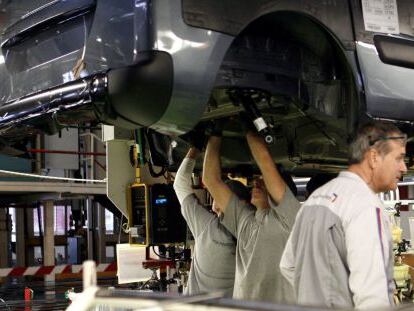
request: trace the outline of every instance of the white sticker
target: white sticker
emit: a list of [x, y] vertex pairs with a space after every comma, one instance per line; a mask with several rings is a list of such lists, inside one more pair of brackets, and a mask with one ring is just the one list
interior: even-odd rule
[[260, 118], [255, 119], [253, 122], [258, 132], [259, 131], [260, 131], [267, 127], [267, 125], [265, 121], [262, 117], [258, 117]]
[[399, 34], [399, 26], [397, 6], [396, 0], [362, 0], [363, 17], [364, 21], [365, 29], [367, 31], [387, 33], [394, 34]]
[[130, 235], [133, 237], [138, 237], [138, 228], [134, 227], [130, 227]]

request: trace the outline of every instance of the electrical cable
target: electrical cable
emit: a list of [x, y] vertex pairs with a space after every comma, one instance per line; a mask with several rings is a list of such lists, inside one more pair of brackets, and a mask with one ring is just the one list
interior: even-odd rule
[[152, 249], [155, 255], [163, 259], [178, 261], [182, 260], [179, 258], [177, 258], [184, 254], [184, 250], [180, 252], [175, 254], [174, 259], [173, 258], [164, 256], [160, 254], [155, 251], [155, 246], [152, 246]]
[[153, 280], [151, 277], [150, 279], [149, 279], [142, 284], [144, 285], [142, 285], [137, 289], [140, 290], [144, 289], [144, 288], [149, 282]]
[[121, 233], [123, 229], [122, 227], [123, 225], [123, 223], [122, 223], [124, 215], [121, 213], [120, 225], [119, 226], [118, 240], [118, 244], [122, 243], [121, 242]]
[[[337, 144], [336, 140], [329, 135], [324, 128], [320, 124], [320, 123], [324, 124], [307, 113], [299, 106], [297, 102], [293, 101], [292, 102], [293, 104], [301, 114], [309, 120], [327, 139], [333, 146], [337, 146]], [[302, 126], [297, 126], [300, 127]]]
[[24, 173], [12, 171], [4, 170], [0, 170], [1, 175], [2, 174], [6, 174], [20, 176], [37, 178], [44, 179], [58, 180], [69, 181], [88, 182], [101, 183], [106, 183], [106, 178], [101, 180], [89, 179], [68, 178], [62, 177], [49, 176], [34, 174]]
[[4, 299], [0, 298], [0, 302], [2, 302], [6, 307], [9, 311], [12, 310], [10, 308]]
[[135, 132], [136, 144], [137, 142], [138, 148], [139, 164], [143, 167], [145, 163], [144, 154], [143, 144], [142, 139], [142, 134], [141, 129], [136, 129]]
[[152, 246], [152, 249], [155, 254], [156, 255], [161, 258], [170, 260], [172, 258], [169, 258], [165, 256], [161, 255], [155, 251], [155, 246]]
[[166, 169], [163, 165], [158, 173], [156, 172], [155, 171], [151, 162], [151, 161], [148, 162], [148, 166], [150, 173], [150, 175], [155, 178], [157, 178], [163, 176], [166, 178], [166, 176], [164, 174], [166, 173]]
[[123, 223], [122, 226], [122, 230], [127, 234], [129, 233], [131, 229], [130, 228], [128, 224], [129, 223]]

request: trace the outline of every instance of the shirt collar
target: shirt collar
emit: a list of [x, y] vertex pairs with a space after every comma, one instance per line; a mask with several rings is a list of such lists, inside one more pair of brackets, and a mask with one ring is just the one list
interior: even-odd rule
[[339, 177], [351, 178], [352, 179], [365, 182], [360, 176], [350, 171], [342, 171], [339, 173]]
[[375, 194], [375, 193], [363, 179], [358, 175], [357, 174], [350, 171], [343, 171], [339, 173], [339, 177], [349, 178], [362, 183], [373, 193]]

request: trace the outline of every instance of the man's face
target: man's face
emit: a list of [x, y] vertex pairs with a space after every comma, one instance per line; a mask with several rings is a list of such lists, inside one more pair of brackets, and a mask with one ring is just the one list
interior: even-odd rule
[[265, 187], [264, 183], [262, 179], [258, 178], [253, 181], [253, 186], [251, 196], [251, 204], [255, 206], [257, 208], [264, 208], [268, 207], [267, 195], [267, 191]]
[[398, 141], [388, 141], [391, 150], [388, 154], [384, 155], [378, 155], [377, 164], [374, 169], [373, 183], [377, 192], [382, 192], [396, 189], [398, 181], [399, 181], [404, 173], [406, 173], [407, 169], [404, 159], [406, 150], [405, 145]]

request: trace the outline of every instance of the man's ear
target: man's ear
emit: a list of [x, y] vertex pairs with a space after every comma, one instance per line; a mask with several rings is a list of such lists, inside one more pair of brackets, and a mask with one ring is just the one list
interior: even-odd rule
[[367, 157], [368, 163], [371, 169], [373, 169], [377, 167], [378, 163], [378, 159], [379, 155], [377, 150], [373, 148], [370, 148], [367, 153]]

